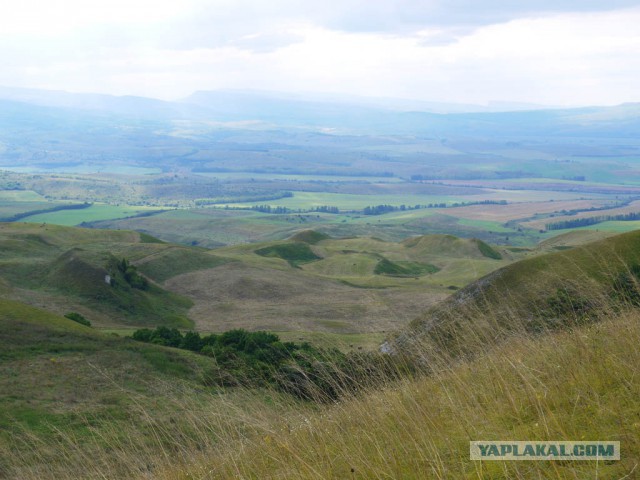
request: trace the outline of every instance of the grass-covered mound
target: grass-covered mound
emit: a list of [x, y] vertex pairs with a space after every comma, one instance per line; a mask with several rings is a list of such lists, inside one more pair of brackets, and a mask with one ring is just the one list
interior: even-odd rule
[[192, 303], [189, 299], [167, 291], [149, 281], [137, 272], [137, 268], [125, 259], [119, 259], [107, 253], [97, 260], [94, 253], [88, 253], [78, 249], [72, 249], [59, 257], [44, 269], [40, 288], [59, 292], [69, 297], [76, 298], [78, 302], [96, 311], [118, 316], [122, 324], [143, 325], [168, 325], [186, 328], [192, 325], [186, 314]]
[[477, 239], [470, 240], [477, 245], [478, 249], [483, 256], [489, 258], [497, 260], [501, 260], [502, 256], [499, 252], [486, 243], [481, 240]]
[[165, 250], [156, 255], [154, 255], [148, 260], [144, 260], [137, 265], [139, 271], [159, 283], [162, 283], [169, 279], [178, 275], [199, 270], [214, 268], [229, 261], [205, 252], [207, 251], [190, 248], [174, 247]]
[[613, 237], [580, 247], [525, 259], [498, 270], [460, 290], [447, 301], [431, 309], [412, 323], [412, 328], [394, 339], [399, 349], [409, 349], [416, 340], [425, 337], [434, 342], [434, 348], [459, 355], [473, 354], [478, 344], [464, 341], [469, 337], [480, 338], [490, 344], [523, 332], [539, 332], [594, 322], [614, 315], [619, 305], [640, 305], [638, 290], [640, 283], [640, 230]]
[[299, 242], [303, 242], [309, 244], [316, 244], [320, 242], [332, 238], [328, 235], [314, 230], [307, 229], [309, 230], [303, 230], [297, 233], [290, 237], [290, 240]]
[[295, 242], [291, 243], [278, 244], [265, 247], [255, 250], [256, 254], [266, 257], [275, 257], [280, 258], [288, 262], [293, 267], [298, 267], [299, 265], [321, 259], [321, 257], [315, 254], [311, 249], [308, 244], [299, 242]]
[[439, 268], [433, 265], [415, 262], [403, 261], [399, 261], [393, 262], [383, 257], [379, 260], [374, 269], [374, 274], [403, 277], [414, 277], [437, 272]]
[[476, 238], [467, 239], [456, 237], [452, 235], [435, 234], [415, 237], [410, 238], [402, 242], [405, 247], [423, 255], [435, 255], [448, 257], [467, 258], [488, 258], [498, 260], [503, 256], [495, 249], [486, 243]]

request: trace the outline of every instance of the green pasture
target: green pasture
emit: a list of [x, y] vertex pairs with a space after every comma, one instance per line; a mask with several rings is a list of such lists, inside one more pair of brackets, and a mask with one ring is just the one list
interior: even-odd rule
[[162, 209], [158, 207], [134, 206], [121, 205], [123, 206], [99, 204], [95, 204], [87, 208], [74, 210], [65, 210], [35, 215], [27, 217], [21, 221], [36, 223], [47, 223], [68, 226], [75, 226], [85, 222], [90, 222], [122, 218], [133, 216], [143, 213], [156, 211]]
[[236, 172], [194, 172], [195, 175], [224, 180], [246, 179], [263, 180], [307, 181], [342, 182], [346, 182], [350, 183], [355, 182], [390, 183], [402, 183], [403, 179], [396, 177], [351, 176], [331, 175], [300, 174], [259, 173], [238, 171]]
[[0, 166], [0, 170], [4, 170], [17, 173], [24, 173], [28, 174], [35, 173], [62, 173], [85, 174], [105, 173], [108, 174], [134, 175], [150, 175], [163, 173], [160, 168], [145, 167], [129, 165], [95, 164], [79, 164], [49, 168], [38, 166]]
[[262, 202], [258, 202], [229, 204], [230, 207], [250, 207], [254, 205], [263, 203], [275, 207], [279, 206], [297, 210], [297, 209], [308, 210], [326, 205], [331, 206], [335, 206], [342, 210], [361, 210], [368, 206], [385, 204], [397, 206], [403, 205], [412, 206], [417, 204], [442, 203], [450, 204], [463, 201], [460, 197], [425, 195], [367, 195], [343, 194], [320, 192], [294, 192], [292, 197]]
[[30, 190], [0, 190], [0, 202], [46, 202], [46, 199], [41, 195], [34, 191]]
[[493, 221], [477, 220], [468, 219], [460, 218], [457, 223], [460, 225], [477, 228], [498, 233], [505, 233], [507, 234], [515, 232], [513, 228], [504, 227], [502, 223]]

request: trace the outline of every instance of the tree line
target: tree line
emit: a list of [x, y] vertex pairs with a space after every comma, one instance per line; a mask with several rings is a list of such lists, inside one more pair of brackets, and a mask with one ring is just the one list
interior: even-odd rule
[[640, 212], [634, 212], [625, 214], [588, 217], [574, 219], [555, 222], [547, 224], [545, 226], [547, 230], [557, 230], [589, 226], [608, 221], [631, 221], [640, 220]]

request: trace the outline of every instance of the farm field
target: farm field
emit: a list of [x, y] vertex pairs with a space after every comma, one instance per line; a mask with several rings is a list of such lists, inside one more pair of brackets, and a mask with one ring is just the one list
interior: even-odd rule
[[[444, 203], [449, 205], [454, 203], [484, 201], [531, 202], [552, 200], [557, 201], [583, 199], [584, 194], [569, 192], [555, 192], [551, 195], [537, 191], [523, 190], [514, 191], [489, 190], [469, 196], [405, 195], [366, 195], [338, 194], [319, 192], [294, 192], [293, 197], [264, 202], [273, 207], [282, 207], [307, 210], [327, 205], [337, 207], [341, 210], [359, 210], [368, 206], [386, 204], [398, 207], [403, 204], [407, 206]], [[253, 204], [243, 203], [230, 203], [228, 207], [249, 207]], [[604, 196], [595, 194], [591, 197], [604, 199]]]
[[148, 213], [152, 213], [163, 209], [156, 207], [130, 206], [122, 206], [94, 204], [87, 208], [76, 210], [66, 210], [40, 214], [25, 217], [22, 221], [34, 223], [48, 223], [67, 226], [75, 226], [85, 223], [111, 219], [123, 218]]
[[595, 211], [579, 212], [573, 215], [556, 215], [550, 218], [539, 219], [521, 223], [523, 227], [535, 229], [545, 229], [546, 224], [560, 222], [567, 220], [574, 220], [586, 218], [592, 218], [606, 216], [610, 216], [640, 213], [640, 200], [629, 203], [629, 205], [621, 207]]
[[[441, 210], [442, 213], [469, 220], [493, 221], [502, 223], [515, 220], [526, 219], [541, 214], [557, 213], [566, 210], [597, 208], [613, 204], [614, 201], [607, 199], [589, 200], [553, 201], [524, 202], [505, 205], [475, 205], [459, 207], [453, 209]], [[528, 228], [537, 229], [541, 228], [536, 221], [520, 223]]]

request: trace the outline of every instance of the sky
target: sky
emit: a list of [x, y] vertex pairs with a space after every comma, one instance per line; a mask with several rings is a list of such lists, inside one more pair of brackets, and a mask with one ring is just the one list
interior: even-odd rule
[[518, 102], [559, 106], [608, 105], [640, 101], [640, 1], [614, 0], [373, 0], [178, 0], [0, 0], [0, 85], [4, 86], [155, 97], [170, 100], [183, 98], [198, 90], [241, 89], [304, 93], [328, 93], [482, 105], [492, 102]]

